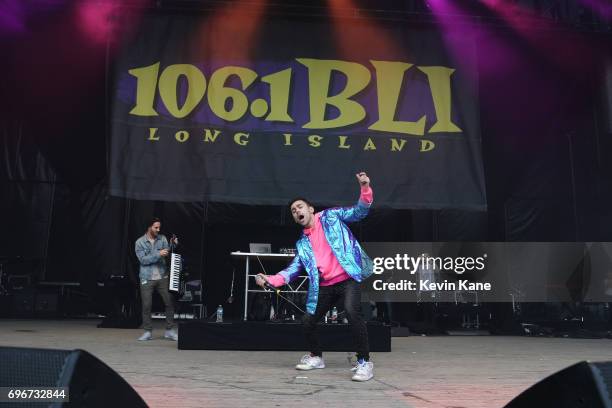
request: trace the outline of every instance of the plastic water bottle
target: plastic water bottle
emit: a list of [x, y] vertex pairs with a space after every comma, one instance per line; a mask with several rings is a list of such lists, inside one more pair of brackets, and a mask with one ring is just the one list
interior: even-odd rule
[[216, 311], [216, 322], [220, 323], [223, 322], [223, 309], [222, 305], [219, 305]]
[[332, 309], [331, 313], [331, 317], [332, 323], [337, 323], [338, 321], [338, 311], [336, 307], [334, 306]]

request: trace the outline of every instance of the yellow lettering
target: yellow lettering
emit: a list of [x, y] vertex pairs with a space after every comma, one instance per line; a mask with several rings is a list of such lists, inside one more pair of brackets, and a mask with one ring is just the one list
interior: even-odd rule
[[243, 146], [245, 146], [248, 144], [249, 134], [247, 133], [236, 133], [234, 136], [234, 140], [236, 144]]
[[309, 143], [311, 147], [320, 147], [321, 145], [321, 140], [323, 140], [323, 137], [318, 135], [310, 135], [308, 138]]
[[347, 136], [339, 136], [339, 148], [349, 149], [350, 147], [350, 145], [346, 145]]
[[363, 150], [365, 151], [368, 150], [376, 150], [376, 146], [375, 145], [371, 139], [372, 138], [368, 138], [368, 139], [365, 145]]
[[[176, 118], [183, 118], [190, 114], [203, 98], [206, 90], [206, 80], [202, 72], [196, 66], [189, 64], [177, 64], [171, 65], [164, 69], [159, 79], [159, 90], [160, 96], [164, 104], [171, 115]], [[181, 108], [178, 105], [177, 89], [178, 81], [181, 76], [185, 77], [187, 81], [187, 89], [184, 103]]]
[[[237, 121], [245, 115], [249, 107], [249, 102], [245, 94], [240, 90], [225, 85], [230, 76], [236, 76], [240, 79], [242, 91], [246, 89], [254, 82], [257, 77], [257, 73], [250, 69], [242, 67], [232, 66], [220, 68], [211, 75], [208, 93], [208, 103], [213, 113], [217, 116], [227, 121]], [[227, 100], [231, 100], [230, 108], [228, 108]]]
[[267, 121], [293, 122], [294, 121], [288, 113], [289, 105], [289, 100], [291, 85], [292, 69], [290, 68], [262, 77], [261, 81], [270, 85], [270, 112], [265, 119]]
[[423, 140], [419, 141], [421, 142], [420, 152], [427, 152], [433, 150], [435, 147], [435, 145], [433, 141], [423, 139]]
[[[325, 129], [341, 127], [357, 123], [366, 118], [366, 112], [363, 106], [357, 102], [350, 99], [363, 90], [370, 83], [371, 75], [369, 70], [361, 64], [336, 60], [323, 60], [302, 58], [296, 60], [308, 68], [309, 82], [310, 121], [302, 127], [309, 129]], [[337, 94], [332, 96], [328, 95], [333, 71], [340, 72], [346, 76], [346, 87]], [[328, 105], [336, 107], [340, 114], [334, 119], [325, 120], [325, 114]]]
[[158, 116], [158, 113], [153, 108], [156, 90], [157, 88], [157, 80], [160, 63], [158, 62], [154, 64], [146, 67], [132, 69], [127, 72], [137, 78], [136, 95], [136, 104], [129, 114], [140, 116]]
[[181, 131], [177, 131], [175, 134], [175, 138], [177, 141], [182, 143], [188, 140], [190, 135], [189, 136], [189, 132], [182, 130]]
[[406, 140], [402, 139], [399, 139], [391, 138], [391, 151], [402, 151], [403, 148], [406, 143]]
[[456, 70], [441, 66], [433, 66], [431, 67], [418, 67], [418, 69], [427, 75], [437, 119], [436, 123], [431, 128], [428, 133], [443, 132], [463, 132], [460, 128], [452, 122], [451, 115], [452, 100], [451, 91], [451, 76]]
[[149, 131], [149, 138], [146, 140], [153, 141], [157, 141], [159, 140], [159, 136], [156, 136], [158, 129], [159, 128], [150, 128]]
[[291, 142], [292, 134], [287, 133], [283, 134], [283, 135], [285, 139], [285, 146], [291, 146], [292, 144]]
[[378, 131], [400, 133], [420, 136], [424, 135], [426, 117], [424, 114], [417, 122], [405, 121], [398, 121], [394, 120], [396, 113], [405, 73], [413, 64], [399, 62], [379, 61], [370, 61], [374, 66], [376, 71], [379, 120], [370, 126], [369, 129]]
[[221, 132], [218, 130], [214, 129], [212, 133], [210, 130], [211, 129], [205, 129], [204, 142], [212, 142], [214, 143]]

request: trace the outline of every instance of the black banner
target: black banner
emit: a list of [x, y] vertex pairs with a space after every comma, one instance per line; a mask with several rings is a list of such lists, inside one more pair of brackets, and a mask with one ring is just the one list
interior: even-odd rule
[[440, 34], [433, 30], [411, 30], [398, 26], [373, 28], [358, 21], [350, 23], [350, 29], [334, 30], [331, 22], [270, 20], [255, 27], [237, 19], [220, 20], [213, 12], [208, 16], [146, 16], [138, 33], [115, 63], [110, 172], [110, 194], [138, 199], [177, 201], [221, 201], [252, 204], [283, 204], [299, 194], [320, 205], [353, 203], [357, 195], [354, 173], [367, 170], [374, 188], [376, 205], [395, 208], [456, 208], [484, 210], [486, 203], [479, 128], [475, 43], [470, 37], [453, 41], [453, 47], [462, 49], [460, 61], [452, 59]]

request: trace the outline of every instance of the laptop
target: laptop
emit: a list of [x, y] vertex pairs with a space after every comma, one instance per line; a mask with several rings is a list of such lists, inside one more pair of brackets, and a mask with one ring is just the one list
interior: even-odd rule
[[271, 244], [269, 243], [249, 243], [249, 252], [252, 253], [270, 254], [271, 252]]

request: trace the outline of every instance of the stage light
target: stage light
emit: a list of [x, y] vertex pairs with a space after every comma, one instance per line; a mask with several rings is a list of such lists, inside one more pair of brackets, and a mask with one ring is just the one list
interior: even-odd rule
[[228, 3], [215, 9], [210, 16], [204, 16], [198, 32], [194, 37], [194, 42], [192, 46], [192, 54], [196, 57], [219, 61], [245, 62], [250, 60], [251, 55], [258, 42], [258, 35], [268, 0], [256, 0], [247, 2], [236, 2]]
[[82, 2], [78, 5], [76, 10], [77, 14], [77, 22], [80, 29], [87, 37], [95, 42], [104, 43], [111, 34], [113, 30], [113, 22], [120, 5], [117, 0], [92, 0]]
[[518, 34], [525, 40], [526, 45], [534, 49], [547, 60], [566, 73], [574, 76], [578, 73], [584, 71], [585, 66], [589, 65], [594, 56], [595, 47], [592, 42], [577, 33], [561, 22], [554, 21], [543, 17], [530, 8], [506, 1], [496, 0], [481, 0], [481, 2], [502, 19]]
[[[474, 46], [480, 29], [473, 24], [473, 22], [463, 9], [459, 7], [454, 0], [428, 0], [428, 4], [431, 10], [443, 39], [450, 54], [457, 65], [465, 64], [466, 60], [475, 61], [475, 50]], [[470, 76], [470, 80], [477, 83], [477, 70], [475, 66], [463, 66], [465, 74]], [[500, 61], [494, 56], [491, 61], [496, 66]], [[473, 53], [472, 58], [468, 59], [464, 58], [467, 53]], [[495, 48], [504, 49], [500, 46]], [[494, 71], [498, 68], [491, 68]], [[507, 55], [504, 51], [503, 56]]]
[[136, 26], [142, 11], [146, 5], [147, 0], [132, 0], [128, 3], [118, 0], [84, 0], [76, 3], [74, 11], [77, 28], [84, 34], [84, 39], [94, 44], [104, 45], [109, 41], [119, 40], [120, 38], [128, 29]]
[[594, 12], [606, 21], [611, 22], [612, 20], [612, 3], [610, 3], [610, 0], [580, 0], [578, 1]]
[[0, 34], [19, 34], [24, 33], [28, 30], [27, 21], [32, 15], [52, 12], [65, 6], [67, 0], [32, 0], [28, 1], [20, 0], [3, 0], [0, 9]]
[[332, 24], [335, 40], [338, 46], [338, 50], [344, 58], [355, 61], [367, 61], [371, 59], [390, 58], [394, 58], [401, 57], [400, 52], [393, 38], [387, 30], [380, 26], [378, 22], [367, 17], [366, 11], [360, 10], [354, 0], [328, 0], [328, 7], [333, 24]]
[[23, 32], [25, 28], [24, 17], [24, 4], [18, 0], [7, 0], [4, 5], [0, 10], [0, 33], [16, 33]]

